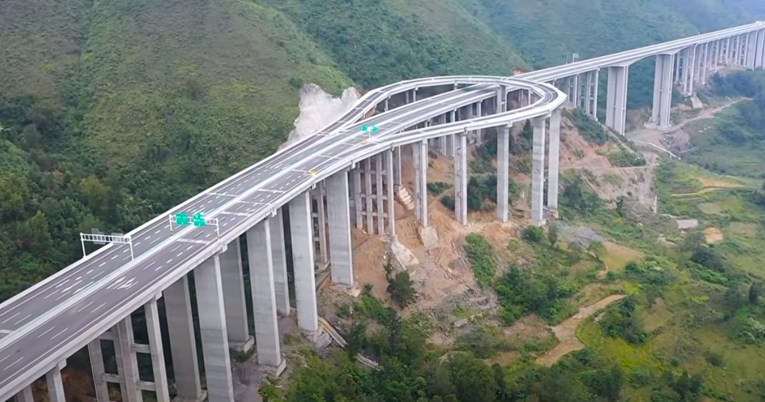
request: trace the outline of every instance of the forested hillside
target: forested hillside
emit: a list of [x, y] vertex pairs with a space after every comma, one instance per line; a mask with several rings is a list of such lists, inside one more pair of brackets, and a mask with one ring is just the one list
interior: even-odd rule
[[589, 56], [755, 19], [741, 7], [760, 12], [765, 6], [752, 0], [696, 0], [698, 5], [667, 0], [592, 1], [582, 5], [575, 1], [403, 0], [360, 1], [319, 0], [163, 0], [116, 0], [105, 2], [86, 0], [4, 0], [0, 9], [0, 198], [0, 301], [80, 257], [77, 233], [95, 228], [105, 231], [127, 231], [197, 191], [271, 153], [287, 137], [296, 114], [301, 84], [313, 81], [333, 93], [351, 85], [369, 88], [401, 79], [434, 74], [511, 74], [514, 68], [534, 68], [563, 62], [567, 53], [575, 51]]

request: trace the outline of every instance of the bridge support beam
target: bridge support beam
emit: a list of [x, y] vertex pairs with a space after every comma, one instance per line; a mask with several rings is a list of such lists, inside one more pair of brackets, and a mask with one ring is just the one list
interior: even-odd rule
[[395, 165], [394, 159], [395, 150], [389, 150], [385, 152], [386, 164], [385, 162], [386, 170], [385, 178], [386, 182], [386, 197], [388, 226], [388, 234], [392, 240], [396, 239], [395, 208], [395, 177], [394, 173]]
[[392, 173], [394, 187], [396, 190], [400, 186], [402, 182], [401, 155], [401, 147], [397, 147], [393, 149], [393, 158], [394, 160], [392, 165], [393, 167], [393, 175]]
[[65, 392], [61, 375], [61, 370], [65, 367], [66, 363], [62, 362], [56, 367], [47, 372], [45, 375], [48, 391], [49, 399], [47, 399], [51, 402], [66, 402]]
[[[28, 386], [27, 386], [14, 396], [13, 402], [34, 402], [34, 398], [31, 385], [30, 385]], [[101, 402], [100, 398], [97, 402]], [[105, 401], [108, 402], [108, 399]]]
[[756, 64], [757, 40], [758, 36], [757, 32], [750, 32], [747, 36], [747, 45], [746, 56], [747, 54], [746, 63], [746, 67], [750, 69], [754, 69]]
[[456, 135], [455, 144], [456, 155], [454, 160], [455, 188], [454, 192], [455, 208], [455, 215], [456, 219], [461, 225], [468, 225], [467, 197], [468, 173], [467, 152], [468, 154], [467, 141], [467, 130]]
[[206, 397], [201, 388], [196, 343], [193, 323], [188, 276], [184, 277], [163, 291], [170, 342], [170, 348], [173, 365], [174, 379], [178, 397], [190, 401], [202, 401]]
[[155, 392], [157, 402], [170, 402], [169, 389], [164, 356], [164, 351], [160, 326], [159, 313], [156, 299], [150, 301], [144, 305], [145, 318], [148, 336], [150, 354], [152, 367]]
[[509, 151], [510, 131], [510, 127], [506, 125], [497, 128], [497, 134], [497, 198], [497, 217], [499, 221], [504, 223], [509, 221], [509, 171], [510, 155]]
[[[97, 402], [109, 402], [108, 385], [104, 378], [105, 373], [105, 366], [103, 356], [103, 350], [100, 338], [98, 338], [88, 343], [88, 349], [89, 357]], [[33, 402], [30, 398], [29, 402]]]
[[619, 134], [624, 135], [625, 133], [627, 96], [629, 72], [629, 66], [613, 66], [608, 68], [608, 89], [606, 119], [606, 125], [611, 128]]
[[138, 385], [139, 379], [139, 374], [137, 362], [137, 357], [134, 351], [134, 335], [131, 316], [129, 315], [116, 325], [115, 351], [118, 373], [121, 376], [120, 389], [123, 401], [130, 402], [143, 402], [142, 394]]
[[706, 85], [707, 75], [709, 68], [708, 68], [710, 60], [709, 53], [709, 43], [704, 43], [701, 48], [700, 58], [699, 75], [699, 80], [702, 86]]
[[282, 364], [276, 306], [271, 241], [270, 219], [265, 219], [247, 231], [247, 243], [249, 263], [251, 275], [251, 286], [257, 357], [258, 364], [263, 366], [278, 367]]
[[550, 119], [549, 159], [548, 178], [547, 207], [553, 211], [558, 209], [559, 166], [560, 135], [561, 123], [561, 110], [557, 109], [552, 112]]
[[352, 258], [352, 248], [350, 216], [348, 171], [341, 171], [331, 176], [326, 180], [328, 204], [330, 260], [332, 282], [350, 287], [354, 286]]
[[314, 267], [314, 258], [313, 251], [310, 201], [308, 191], [291, 200], [289, 204], [290, 222], [290, 231], [292, 243], [292, 252], [298, 327], [313, 334], [318, 330], [318, 319]]
[[532, 172], [532, 196], [531, 200], [532, 220], [532, 224], [538, 226], [543, 226], [545, 222], [544, 215], [544, 181], [545, 159], [545, 117], [538, 117], [533, 119], [532, 123], [533, 127]]
[[364, 159], [364, 202], [365, 210], [364, 210], [366, 226], [366, 232], [371, 235], [375, 233], [374, 226], [373, 201], [372, 190], [373, 192], [372, 181], [372, 162], [371, 158]]
[[362, 190], [361, 183], [361, 162], [357, 163], [355, 168], [351, 170], [351, 190], [354, 201], [354, 222], [357, 229], [362, 230], [363, 226], [362, 213], [362, 205], [361, 194]]
[[760, 30], [762, 31], [757, 31], [757, 42], [755, 60], [755, 68], [761, 68], [765, 67], [765, 30]]
[[247, 317], [246, 302], [244, 284], [244, 279], [242, 269], [242, 258], [239, 238], [228, 244], [226, 251], [220, 255], [220, 267], [223, 290], [227, 335], [230, 346], [237, 351], [246, 352], [252, 348], [254, 339], [250, 336]]
[[315, 236], [317, 261], [319, 265], [325, 265], [328, 261], [327, 239], [326, 226], [326, 205], [324, 200], [325, 196], [325, 190], [323, 184], [320, 182], [312, 193], [312, 197], [315, 208], [313, 215], [315, 219], [315, 226], [316, 230], [314, 232]]
[[374, 195], [375, 201], [375, 212], [377, 224], [377, 230], [375, 233], [379, 235], [383, 235], [386, 233], [385, 228], [384, 196], [383, 177], [385, 170], [383, 164], [384, 160], [382, 152], [374, 156], [375, 168], [374, 172], [375, 176], [375, 191]]
[[231, 364], [224, 309], [224, 299], [219, 256], [215, 255], [194, 269], [194, 273], [201, 340], [204, 360], [205, 374], [209, 402], [229, 402], [234, 400]]
[[670, 119], [672, 96], [672, 77], [675, 55], [671, 54], [661, 54], [656, 56], [656, 65], [653, 100], [653, 107], [651, 121], [663, 128], [669, 127], [670, 123]]
[[428, 227], [429, 223], [428, 218], [427, 180], [428, 161], [428, 148], [427, 139], [413, 144], [412, 144], [414, 160], [415, 178], [415, 209], [416, 215], [420, 222], [422, 227]]
[[290, 313], [290, 305], [288, 275], [284, 228], [284, 220], [282, 208], [278, 208], [274, 216], [269, 222], [271, 241], [271, 251], [274, 281], [276, 310], [279, 315], [287, 317]]

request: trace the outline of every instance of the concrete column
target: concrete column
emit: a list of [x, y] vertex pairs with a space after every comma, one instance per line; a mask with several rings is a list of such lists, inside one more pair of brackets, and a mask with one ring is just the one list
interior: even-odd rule
[[[13, 402], [34, 402], [34, 399], [31, 385], [27, 386], [14, 396]], [[98, 402], [102, 401], [102, 399], [98, 399]], [[104, 401], [108, 402], [108, 398]]]
[[735, 65], [741, 65], [742, 63], [742, 35], [737, 35], [735, 41]]
[[599, 99], [599, 69], [595, 70], [593, 82], [594, 82], [593, 94], [592, 113], [593, 118], [597, 121], [599, 121], [598, 115]]
[[606, 125], [621, 135], [625, 135], [626, 113], [629, 66], [614, 66], [609, 67], [608, 80], [608, 88], [606, 121]]
[[[105, 367], [103, 357], [103, 352], [100, 337], [88, 343], [88, 351], [97, 402], [110, 402], [107, 383], [103, 377], [105, 374]], [[30, 398], [29, 402], [33, 402]]]
[[215, 255], [194, 269], [194, 273], [201, 340], [203, 353], [207, 389], [209, 402], [229, 402], [234, 400], [231, 365], [224, 308], [224, 299], [219, 256]]
[[681, 77], [682, 61], [685, 58], [684, 51], [679, 51], [676, 56], [675, 61], [674, 70], [674, 74], [673, 83], [678, 85], [681, 81]]
[[561, 128], [561, 109], [556, 109], [551, 113], [550, 123], [549, 156], [547, 205], [549, 209], [558, 210], [559, 168], [560, 128]]
[[240, 351], [248, 351], [252, 346], [252, 340], [249, 334], [242, 267], [242, 258], [239, 240], [238, 238], [227, 245], [227, 250], [220, 255], [220, 267], [223, 290], [225, 315], [228, 341], [230, 346]]
[[695, 44], [693, 48], [689, 49], [690, 54], [690, 58], [688, 64], [689, 64], [688, 81], [686, 96], [692, 96], [694, 89], [694, 84], [696, 80], [695, 76], [696, 64], [697, 63], [696, 58], [698, 48]]
[[384, 112], [390, 111], [389, 110], [389, 105], [390, 97], [384, 101]]
[[129, 316], [116, 325], [115, 349], [119, 350], [116, 358], [121, 381], [120, 385], [123, 401], [130, 402], [142, 402], [143, 400], [140, 388], [138, 387], [139, 375], [137, 361], [137, 357], [134, 351], [134, 336], [131, 317]]
[[[478, 142], [483, 144], [484, 140], [485, 130], [483, 129], [479, 129], [478, 132]], [[477, 114], [478, 118], [483, 116], [483, 112], [482, 108], [483, 102], [478, 102], [477, 107]]]
[[691, 51], [692, 50], [688, 49], [683, 50], [684, 55], [683, 56], [681, 66], [682, 64], [682, 79], [681, 77], [683, 95], [688, 96], [689, 94], [689, 83], [690, 77], [689, 73], [690, 67]]
[[318, 229], [319, 249], [319, 262], [321, 265], [328, 263], [327, 239], [326, 227], [327, 223], [325, 201], [324, 203], [325, 192], [323, 184], [319, 183], [315, 192], [315, 197], [317, 204]]
[[420, 172], [420, 150], [419, 150], [421, 143], [417, 142], [410, 145], [412, 152], [412, 159], [414, 170], [413, 187], [415, 208], [414, 210], [416, 219], [420, 220], [422, 208], [420, 204], [421, 198], [419, 192], [421, 188], [420, 182], [422, 178], [422, 174]]
[[755, 68], [762, 68], [765, 64], [765, 30], [760, 30], [762, 31], [757, 31], [757, 41], [755, 59]]
[[670, 119], [672, 95], [672, 70], [674, 63], [674, 55], [670, 54], [661, 54], [656, 56], [656, 67], [653, 100], [653, 107], [651, 121], [657, 124], [661, 127], [669, 127], [670, 123]]
[[592, 111], [592, 85], [593, 73], [589, 71], [586, 75], [586, 79], [584, 97], [584, 111], [587, 115], [591, 115]]
[[572, 91], [572, 97], [571, 101], [573, 105], [573, 106], [578, 108], [580, 104], [580, 88], [579, 75], [576, 75], [572, 77], [573, 86]]
[[428, 161], [428, 148], [427, 141], [425, 140], [413, 144], [415, 156], [415, 200], [417, 215], [423, 227], [427, 227], [429, 225], [428, 216], [427, 179]]
[[277, 317], [272, 257], [270, 219], [265, 219], [247, 231], [247, 243], [249, 263], [251, 275], [251, 287], [256, 344], [257, 360], [259, 365], [279, 367], [282, 362]]
[[311, 332], [318, 331], [318, 319], [315, 280], [313, 249], [311, 227], [310, 200], [307, 192], [290, 201], [289, 207], [291, 231], [293, 266], [298, 325], [301, 329]]
[[388, 150], [386, 153], [386, 189], [387, 199], [386, 197], [387, 205], [388, 233], [392, 239], [396, 239], [395, 214], [395, 197], [394, 190], [395, 186], [394, 171], [394, 156], [395, 150]]
[[468, 191], [467, 187], [468, 183], [468, 170], [467, 155], [468, 151], [467, 144], [467, 132], [466, 130], [461, 133], [457, 134], [455, 147], [456, 149], [456, 155], [454, 160], [455, 178], [455, 216], [457, 221], [463, 225], [468, 225], [467, 197]]
[[191, 302], [187, 275], [163, 291], [166, 312], [175, 384], [176, 389], [179, 397], [187, 400], [196, 401], [201, 401], [204, 397], [201, 389], [201, 385], [191, 307]]
[[376, 181], [375, 186], [375, 196], [377, 220], [377, 234], [381, 235], [385, 234], [384, 200], [383, 178], [384, 167], [383, 166], [383, 155], [378, 153], [375, 157], [375, 177]]
[[276, 307], [277, 313], [283, 316], [288, 316], [290, 313], [290, 306], [287, 262], [282, 208], [278, 208], [269, 225], [271, 234], [271, 245]]
[[169, 387], [166, 370], [160, 325], [158, 308], [156, 300], [152, 300], [144, 305], [145, 318], [148, 335], [149, 345], [156, 397], [158, 402], [170, 402]]
[[350, 222], [348, 176], [344, 170], [331, 176], [326, 180], [328, 201], [330, 252], [331, 281], [350, 287], [354, 286], [353, 274], [351, 229]]
[[393, 155], [394, 161], [392, 165], [393, 167], [393, 183], [395, 188], [397, 188], [401, 185], [402, 181], [401, 158], [401, 147], [397, 147], [393, 149]]
[[350, 174], [352, 178], [352, 194], [354, 198], [354, 204], [355, 222], [356, 228], [361, 230], [363, 228], [362, 207], [361, 194], [362, 190], [361, 185], [361, 175], [360, 170], [361, 164], [360, 162], [356, 164], [356, 168], [352, 169]]
[[497, 201], [497, 217], [500, 222], [509, 222], [509, 208], [508, 204], [509, 194], [509, 165], [510, 161], [509, 150], [510, 130], [510, 126], [502, 126], [497, 128]]
[[726, 49], [727, 57], [727, 65], [734, 65], [735, 61], [734, 59], [735, 51], [735, 38], [731, 37], [727, 37], [727, 45]]
[[544, 180], [545, 158], [545, 117], [539, 117], [532, 120], [533, 129], [532, 182], [532, 224], [539, 226], [544, 225]]
[[46, 381], [48, 390], [49, 400], [51, 402], [66, 402], [65, 394], [61, 374], [61, 370], [65, 365], [65, 363], [62, 363], [45, 374]]
[[707, 77], [709, 62], [709, 43], [704, 43], [702, 49], [703, 54], [700, 60], [700, 81], [702, 85], [706, 85], [706, 81]]
[[373, 208], [372, 185], [372, 174], [371, 159], [369, 158], [364, 160], [364, 190], [365, 196], [366, 232], [371, 235], [375, 233], [374, 229]]
[[756, 64], [757, 46], [757, 38], [758, 36], [757, 32], [752, 32], [747, 35], [747, 62], [746, 67], [750, 69], [754, 69]]
[[733, 38], [729, 37], [725, 39], [726, 43], [725, 48], [725, 64], [729, 66], [732, 62], [732, 53], [733, 55], [732, 48], [732, 39]]

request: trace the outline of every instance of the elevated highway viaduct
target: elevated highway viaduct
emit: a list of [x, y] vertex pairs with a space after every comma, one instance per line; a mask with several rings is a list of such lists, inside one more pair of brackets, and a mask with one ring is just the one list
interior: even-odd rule
[[[479, 141], [489, 129], [498, 136], [497, 220], [508, 222], [509, 146], [510, 126], [530, 119], [533, 127], [531, 219], [536, 226], [545, 224], [545, 209], [557, 210], [559, 141], [561, 109], [567, 102], [597, 119], [599, 74], [607, 74], [606, 125], [618, 133], [624, 134], [629, 65], [651, 56], [657, 60], [652, 119], [658, 126], [668, 126], [672, 89], [677, 88], [688, 96], [715, 71], [724, 66], [764, 67], [765, 25], [755, 23], [519, 75], [514, 77], [460, 76], [424, 78], [392, 84], [366, 93], [348, 112], [313, 136], [287, 148], [217, 184], [128, 233], [121, 243], [110, 243], [0, 305], [0, 400], [33, 401], [32, 382], [45, 377], [50, 401], [65, 401], [61, 370], [70, 356], [84, 348], [88, 349], [97, 401], [109, 401], [109, 383], [118, 386], [124, 401], [142, 401], [144, 392], [154, 393], [159, 402], [169, 401], [171, 393], [184, 400], [234, 401], [230, 351], [255, 348], [258, 363], [278, 371], [284, 366], [276, 318], [295, 311], [299, 328], [318, 343], [325, 339], [318, 324], [315, 278], [315, 266], [328, 264], [333, 283], [354, 287], [351, 239], [352, 226], [396, 240], [394, 198], [403, 189], [401, 156], [408, 152], [413, 160], [415, 212], [425, 239], [430, 228], [427, 204], [428, 155], [431, 151], [453, 159], [455, 182], [455, 220], [467, 225], [468, 140]], [[171, 218], [179, 213], [203, 214], [206, 227], [176, 226]], [[138, 337], [149, 341], [139, 345], [130, 314], [144, 316], [148, 332]], [[150, 379], [140, 376], [137, 356], [149, 356], [152, 368]], [[118, 371], [106, 373], [104, 352], [113, 353]], [[294, 295], [289, 294], [287, 267], [292, 266]], [[244, 281], [243, 260], [247, 259], [251, 281]], [[160, 307], [165, 309], [166, 323], [159, 316]], [[191, 310], [195, 305], [198, 315], [196, 324]], [[253, 304], [251, 318], [245, 305]], [[196, 352], [200, 344], [203, 364]], [[256, 324], [250, 334], [249, 320]]]

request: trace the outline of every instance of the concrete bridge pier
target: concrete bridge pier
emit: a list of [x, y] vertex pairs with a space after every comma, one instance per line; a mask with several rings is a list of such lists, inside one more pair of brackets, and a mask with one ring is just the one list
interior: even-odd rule
[[362, 207], [361, 194], [362, 190], [361, 183], [361, 164], [359, 161], [354, 168], [350, 171], [351, 181], [351, 192], [354, 201], [353, 205], [354, 213], [354, 223], [357, 229], [361, 230], [363, 228], [362, 213]]
[[755, 52], [755, 63], [754, 68], [761, 68], [765, 67], [765, 30], [760, 30], [762, 31], [757, 31], [757, 44]]
[[250, 336], [247, 317], [246, 302], [242, 266], [242, 258], [240, 244], [238, 238], [227, 245], [227, 249], [220, 256], [220, 267], [223, 290], [227, 335], [230, 347], [239, 352], [247, 352], [252, 349], [254, 339]]
[[497, 198], [497, 216], [498, 220], [504, 223], [509, 222], [509, 207], [508, 203], [509, 179], [509, 171], [510, 155], [509, 151], [510, 127], [506, 125], [497, 128], [497, 134]]
[[251, 289], [256, 342], [257, 360], [259, 365], [277, 368], [277, 373], [284, 362], [281, 354], [276, 305], [273, 267], [272, 246], [270, 219], [265, 219], [247, 231], [247, 245], [251, 279], [250, 283]]
[[331, 176], [326, 180], [328, 203], [329, 237], [330, 255], [331, 277], [332, 282], [350, 287], [354, 287], [352, 257], [352, 249], [349, 196], [349, 183], [347, 171], [341, 171]]
[[314, 266], [310, 200], [309, 193], [305, 192], [289, 202], [290, 226], [290, 231], [292, 246], [293, 267], [298, 327], [312, 335], [319, 333]]
[[[45, 376], [48, 390], [49, 402], [66, 402], [65, 392], [61, 375], [61, 371], [66, 365], [66, 361], [60, 363], [55, 367], [46, 373]], [[30, 393], [31, 395], [31, 388]]]
[[538, 226], [543, 226], [545, 222], [544, 215], [544, 181], [545, 159], [545, 117], [537, 117], [532, 120], [533, 132], [532, 167], [532, 195], [531, 200], [532, 220], [532, 224]]
[[[202, 390], [201, 384], [191, 306], [191, 302], [188, 276], [184, 277], [163, 291], [170, 342], [170, 348], [173, 365], [174, 379], [177, 394], [180, 399], [191, 401], [200, 402], [205, 399], [206, 395]], [[98, 402], [103, 402], [99, 397]]]
[[754, 69], [756, 65], [757, 40], [758, 35], [757, 32], [752, 32], [747, 35], [746, 63], [746, 67], [750, 69]]
[[215, 255], [193, 270], [194, 274], [200, 330], [208, 397], [208, 402], [231, 402], [234, 398], [230, 356], [224, 307], [224, 299], [220, 265], [220, 255]]
[[710, 59], [709, 54], [709, 43], [703, 43], [701, 50], [701, 56], [699, 59], [699, 81], [702, 86], [706, 84], [708, 71], [709, 59]]
[[386, 170], [385, 174], [386, 190], [387, 218], [388, 218], [388, 234], [392, 240], [396, 239], [395, 208], [395, 196], [396, 180], [394, 171], [396, 166], [395, 159], [395, 154], [399, 149], [398, 147], [394, 150], [389, 150], [385, 152], [386, 164], [385, 162]]
[[467, 141], [468, 132], [466, 130], [456, 135], [455, 144], [456, 156], [454, 160], [455, 178], [455, 188], [454, 192], [455, 208], [455, 215], [456, 219], [461, 225], [468, 225], [467, 200], [467, 187], [469, 178], [467, 156], [468, 152]]
[[385, 228], [385, 214], [384, 199], [383, 176], [385, 172], [383, 164], [383, 153], [378, 153], [374, 158], [375, 192], [374, 191], [375, 209], [375, 215], [377, 223], [377, 229], [376, 234], [382, 235], [386, 233]]
[[284, 218], [282, 208], [278, 208], [269, 223], [271, 239], [271, 250], [274, 281], [276, 310], [279, 315], [284, 316], [289, 316], [291, 307], [290, 305], [288, 275], [284, 228]]
[[415, 197], [415, 215], [420, 222], [422, 227], [429, 227], [428, 214], [427, 172], [428, 168], [428, 147], [427, 140], [423, 140], [412, 144], [414, 165], [415, 173], [414, 177]]
[[124, 402], [139, 402], [143, 401], [142, 393], [138, 383], [140, 379], [137, 362], [137, 357], [135, 351], [135, 342], [131, 316], [129, 315], [115, 326], [115, 354], [118, 370], [120, 390]]
[[656, 57], [656, 67], [654, 84], [653, 105], [651, 121], [663, 128], [669, 127], [671, 122], [670, 119], [672, 96], [672, 76], [675, 54], [661, 54]]
[[608, 89], [607, 98], [606, 125], [611, 128], [619, 134], [624, 135], [625, 133], [627, 97], [629, 71], [629, 64], [622, 66], [614, 66], [608, 67]]
[[325, 190], [323, 183], [318, 183], [313, 191], [311, 191], [312, 203], [312, 220], [314, 227], [315, 254], [317, 257], [317, 263], [322, 266], [328, 262], [327, 236], [326, 229], [326, 218]]
[[[13, 401], [14, 402], [34, 402], [34, 398], [31, 385], [28, 385], [14, 396]], [[100, 399], [99, 402], [101, 401]]]
[[559, 168], [560, 131], [561, 127], [561, 110], [557, 109], [552, 112], [549, 122], [550, 129], [549, 150], [548, 184], [547, 203], [548, 208], [557, 211], [558, 207]]
[[372, 175], [373, 171], [371, 158], [364, 159], [364, 188], [363, 186], [364, 192], [363, 196], [364, 198], [364, 205], [365, 209], [363, 213], [365, 217], [366, 227], [366, 232], [369, 234], [375, 234], [373, 207], [373, 195], [372, 197], [373, 186]]

